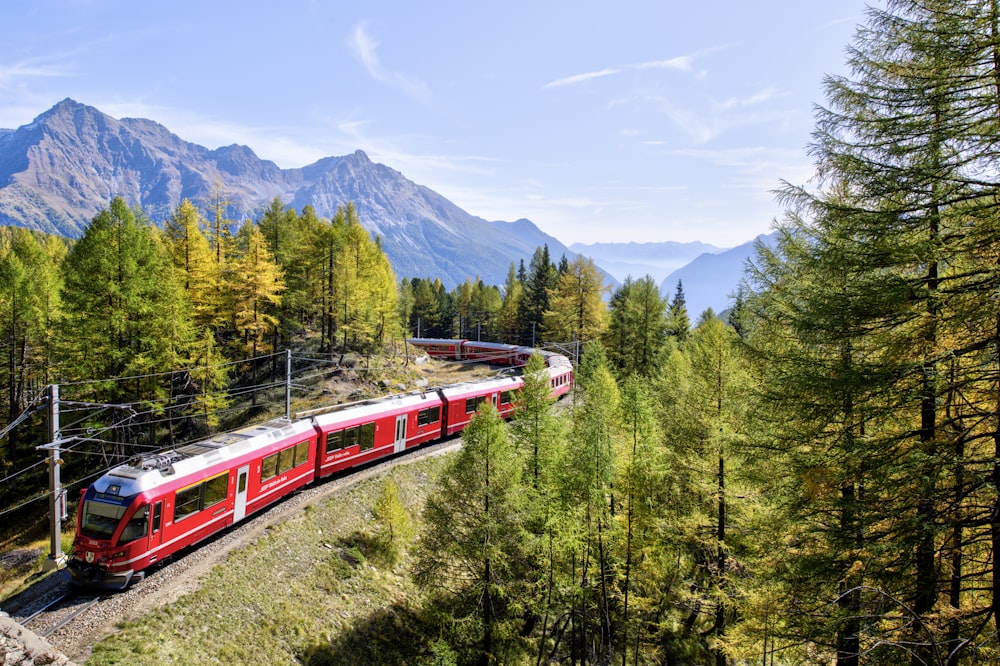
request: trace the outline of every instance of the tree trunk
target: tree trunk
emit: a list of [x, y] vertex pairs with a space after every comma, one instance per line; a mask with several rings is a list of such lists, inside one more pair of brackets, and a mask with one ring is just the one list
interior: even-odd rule
[[[717, 538], [717, 570], [718, 584], [721, 589], [725, 577], [726, 559], [725, 547], [726, 525], [725, 478], [725, 457], [720, 453], [718, 461], [718, 513]], [[724, 636], [726, 629], [726, 611], [725, 606], [720, 600], [717, 605], [714, 630], [717, 640]], [[717, 644], [714, 650], [716, 666], [726, 666], [727, 660], [724, 652]]]

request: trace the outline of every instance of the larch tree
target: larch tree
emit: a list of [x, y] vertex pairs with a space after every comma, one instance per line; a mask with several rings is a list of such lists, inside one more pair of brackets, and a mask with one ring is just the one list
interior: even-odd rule
[[379, 526], [378, 539], [385, 555], [390, 563], [395, 563], [414, 535], [415, 527], [411, 516], [399, 496], [399, 487], [391, 476], [384, 483], [382, 492], [373, 509], [373, 515]]
[[[852, 408], [839, 410], [845, 436], [835, 440], [834, 459], [841, 459], [862, 431], [869, 465], [865, 494], [881, 504], [881, 520], [863, 526], [863, 536], [877, 546], [857, 558], [867, 580], [891, 607], [859, 637], [859, 650], [881, 660], [909, 659], [912, 664], [955, 663], [993, 658], [997, 649], [994, 619], [989, 640], [983, 640], [984, 617], [1000, 609], [996, 601], [997, 565], [985, 545], [1000, 536], [994, 508], [998, 506], [996, 366], [983, 351], [997, 348], [997, 304], [982, 296], [996, 286], [996, 132], [1000, 93], [997, 3], [936, 0], [930, 2], [888, 1], [884, 10], [872, 9], [847, 54], [851, 75], [826, 79], [828, 106], [818, 110], [814, 147], [822, 191], [786, 187], [783, 199], [811, 218], [816, 248], [837, 260], [836, 270], [850, 291], [841, 301], [854, 312], [866, 311], [858, 334], [832, 345], [845, 369], [865, 363], [864, 381], [849, 393]], [[858, 663], [847, 641], [837, 643], [843, 663]], [[809, 286], [800, 291], [809, 298], [828, 298], [831, 290]]]
[[784, 545], [764, 558], [762, 574], [779, 594], [783, 622], [770, 628], [789, 640], [832, 645], [840, 666], [857, 666], [862, 654], [862, 618], [879, 607], [882, 600], [861, 594], [867, 585], [895, 595], [901, 591], [893, 585], [895, 555], [878, 559], [868, 556], [886, 534], [885, 501], [898, 491], [884, 470], [891, 468], [899, 450], [888, 442], [877, 446], [877, 412], [892, 409], [893, 402], [883, 402], [886, 370], [866, 335], [877, 322], [872, 315], [879, 309], [863, 297], [876, 292], [859, 288], [859, 283], [882, 278], [867, 271], [845, 271], [841, 252], [853, 250], [831, 234], [791, 213], [779, 227], [774, 248], [759, 246], [748, 278], [756, 291], [748, 305], [746, 345], [762, 377], [753, 418], [755, 444], [763, 449], [782, 472], [761, 480], [775, 508], [774, 539]]
[[463, 432], [464, 445], [439, 479], [438, 488], [428, 499], [424, 511], [424, 531], [421, 536], [415, 577], [418, 582], [445, 591], [450, 604], [477, 628], [474, 649], [468, 649], [470, 663], [487, 664], [507, 663], [519, 650], [516, 638], [517, 620], [521, 612], [526, 560], [522, 527], [525, 509], [521, 472], [522, 463], [510, 441], [504, 423], [493, 405], [487, 402]]
[[739, 539], [731, 526], [738, 521], [741, 506], [734, 498], [743, 496], [740, 480], [746, 434], [746, 418], [752, 387], [748, 369], [736, 342], [735, 332], [716, 317], [706, 320], [694, 330], [690, 341], [691, 375], [689, 398], [698, 415], [698, 440], [689, 443], [693, 455], [688, 464], [700, 467], [709, 522], [712, 534], [706, 541], [706, 606], [712, 609], [712, 625], [704, 631], [711, 639], [716, 665], [724, 666], [728, 661], [725, 645], [726, 630], [735, 614], [729, 580], [733, 571], [739, 567]]
[[272, 333], [278, 324], [277, 309], [281, 301], [281, 294], [284, 289], [283, 277], [279, 267], [271, 255], [264, 237], [257, 225], [249, 221], [244, 223], [237, 234], [236, 255], [230, 263], [227, 283], [229, 291], [228, 303], [233, 329], [238, 332], [240, 349], [245, 358], [252, 358], [271, 351], [270, 342], [273, 338]]
[[655, 643], [652, 629], [663, 594], [659, 583], [664, 563], [660, 525], [663, 519], [664, 475], [662, 440], [649, 383], [638, 375], [632, 375], [625, 380], [621, 391], [620, 420], [623, 433], [616, 468], [615, 487], [619, 489], [621, 508], [615, 515], [620, 555], [621, 620], [620, 635], [615, 640], [621, 653], [623, 666], [629, 663], [640, 663], [640, 653], [645, 658], [658, 652], [650, 647]]
[[518, 313], [524, 289], [523, 284], [517, 275], [517, 271], [513, 262], [509, 266], [508, 272], [502, 290], [502, 302], [497, 317], [496, 333], [499, 340], [513, 343], [518, 340]]
[[581, 658], [599, 663], [607, 663], [614, 656], [618, 616], [613, 609], [619, 596], [615, 551], [613, 547], [613, 515], [616, 503], [613, 483], [620, 431], [618, 417], [619, 393], [617, 384], [609, 369], [602, 345], [596, 340], [584, 346], [575, 391], [579, 394], [573, 415], [571, 436], [575, 444], [566, 451], [561, 493], [567, 505], [568, 516], [576, 525], [576, 543], [568, 542], [573, 560], [570, 569], [576, 573], [576, 602], [571, 614], [573, 618], [570, 658]]
[[542, 321], [542, 330], [547, 338], [554, 341], [584, 343], [599, 338], [606, 327], [607, 314], [603, 299], [606, 289], [603, 278], [592, 259], [578, 256], [571, 262], [567, 262], [564, 270], [559, 273], [549, 299], [548, 308], [544, 311]]
[[308, 259], [300, 260], [307, 268], [310, 279], [307, 303], [302, 305], [318, 322], [320, 330], [320, 348], [324, 351], [331, 352], [335, 344], [338, 321], [337, 302], [339, 291], [337, 282], [338, 262], [342, 257], [346, 226], [343, 222], [342, 210], [337, 212], [341, 219], [333, 221], [323, 219], [316, 222], [305, 235], [308, 245], [306, 252]]
[[[63, 302], [67, 316], [61, 337], [65, 371], [72, 377], [111, 379], [172, 369], [176, 357], [176, 342], [184, 340], [177, 327], [190, 322], [182, 302], [181, 288], [172, 270], [172, 263], [154, 228], [127, 205], [123, 199], [116, 197], [108, 208], [99, 213], [71, 249], [63, 265]], [[159, 391], [151, 381], [143, 383], [148, 391], [143, 397], [151, 397]], [[120, 386], [108, 398], [118, 402], [124, 397]]]
[[559, 479], [565, 454], [565, 434], [563, 423], [554, 413], [549, 377], [544, 360], [540, 354], [532, 354], [524, 368], [524, 383], [516, 402], [516, 408], [511, 418], [510, 437], [523, 462], [522, 476], [526, 501], [525, 530], [527, 534], [526, 548], [531, 562], [527, 601], [531, 605], [527, 613], [535, 625], [540, 617], [538, 655], [541, 660], [555, 630], [554, 618], [560, 616], [563, 608], [557, 581], [561, 578], [557, 553], [564, 514], [559, 508]]
[[646, 377], [656, 377], [667, 343], [668, 323], [667, 304], [652, 278], [648, 275], [638, 280], [629, 277], [612, 295], [609, 306], [609, 324], [604, 336], [609, 359], [620, 376], [626, 377], [632, 374], [639, 374]]
[[168, 240], [167, 246], [175, 264], [180, 270], [187, 296], [192, 308], [192, 314], [196, 327], [214, 330], [221, 324], [218, 320], [220, 287], [220, 265], [216, 260], [205, 232], [207, 223], [193, 204], [185, 198], [164, 225], [164, 231]]
[[[0, 232], [0, 346], [4, 351], [5, 362], [0, 370], [9, 423], [18, 417], [27, 406], [31, 391], [37, 390], [50, 382], [52, 340], [60, 308], [60, 280], [58, 267], [67, 250], [65, 245], [50, 237], [18, 227], [5, 227]], [[19, 445], [18, 429], [8, 432], [5, 463], [17, 462]]]
[[333, 221], [343, 232], [343, 243], [335, 263], [336, 304], [335, 311], [343, 346], [354, 345], [366, 350], [371, 350], [401, 330], [398, 320], [398, 295], [395, 276], [380, 244], [373, 240], [360, 223], [354, 204], [348, 204], [346, 208], [339, 210]]

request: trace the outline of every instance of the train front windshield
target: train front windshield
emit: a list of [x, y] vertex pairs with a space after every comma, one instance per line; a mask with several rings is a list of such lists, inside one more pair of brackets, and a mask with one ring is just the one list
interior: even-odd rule
[[90, 538], [105, 541], [110, 540], [135, 496], [123, 497], [119, 495], [97, 492], [92, 488], [85, 493], [81, 515], [80, 530], [81, 534]]

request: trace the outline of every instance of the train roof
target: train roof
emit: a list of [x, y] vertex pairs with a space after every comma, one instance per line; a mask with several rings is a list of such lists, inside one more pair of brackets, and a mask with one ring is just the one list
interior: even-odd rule
[[464, 395], [473, 395], [483, 393], [489, 393], [498, 390], [512, 390], [521, 388], [523, 385], [523, 379], [519, 376], [513, 376], [508, 375], [485, 380], [473, 381], [450, 385], [439, 389], [444, 396], [449, 398], [460, 397]]
[[420, 391], [371, 399], [359, 402], [347, 403], [309, 413], [318, 426], [324, 427], [342, 421], [348, 421], [365, 420], [388, 413], [416, 408], [422, 406], [433, 406], [441, 402], [440, 398], [434, 390]]
[[112, 469], [93, 484], [96, 491], [104, 493], [112, 486], [119, 486], [115, 494], [125, 497], [141, 492], [207, 469], [219, 463], [232, 460], [277, 442], [314, 431], [309, 420], [288, 422], [284, 419], [276, 419], [271, 421], [220, 434], [153, 455], [146, 455]]
[[463, 342], [463, 346], [473, 347], [485, 349], [493, 349], [498, 350], [511, 351], [519, 349], [518, 345], [513, 345], [504, 343], [473, 341], [467, 341], [469, 340]]
[[550, 367], [572, 367], [572, 363], [569, 358], [561, 354], [555, 353], [548, 353], [548, 352], [544, 354], [545, 363]]

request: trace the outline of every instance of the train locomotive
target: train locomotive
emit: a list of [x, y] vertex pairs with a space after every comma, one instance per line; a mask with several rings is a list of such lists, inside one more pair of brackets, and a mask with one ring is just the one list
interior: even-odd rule
[[[111, 469], [82, 492], [77, 512], [77, 530], [67, 567], [72, 586], [115, 590], [143, 577], [150, 566], [240, 521], [302, 487], [329, 476], [414, 447], [461, 433], [483, 402], [490, 401], [506, 419], [513, 411], [517, 392], [524, 384], [521, 376], [507, 375], [412, 393], [391, 396], [337, 406], [291, 420], [278, 419], [249, 426], [138, 459]], [[536, 349], [495, 343], [420, 338], [407, 341], [431, 356], [521, 367]], [[558, 398], [572, 389], [573, 366], [565, 356], [543, 351], [552, 396]]]

